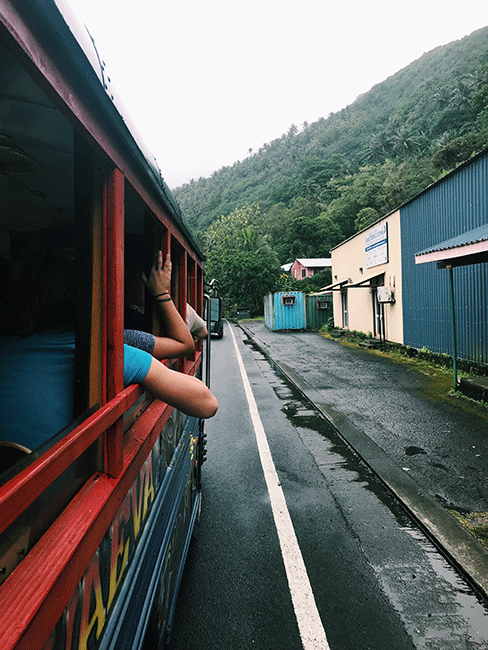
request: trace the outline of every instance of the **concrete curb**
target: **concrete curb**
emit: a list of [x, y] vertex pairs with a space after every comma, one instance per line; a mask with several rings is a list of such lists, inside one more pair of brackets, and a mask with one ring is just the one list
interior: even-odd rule
[[303, 396], [328, 422], [340, 436], [369, 467], [416, 521], [439, 550], [449, 559], [484, 598], [488, 600], [488, 551], [453, 517], [431, 496], [412, 479], [410, 475], [390, 459], [382, 449], [363, 432], [339, 413], [335, 412], [324, 402], [320, 393], [289, 366], [272, 358], [244, 324], [238, 323], [239, 327], [256, 346], [285, 376]]

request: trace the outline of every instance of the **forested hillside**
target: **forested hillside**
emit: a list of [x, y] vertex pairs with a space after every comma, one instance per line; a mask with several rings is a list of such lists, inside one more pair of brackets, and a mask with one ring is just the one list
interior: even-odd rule
[[249, 153], [247, 158], [213, 173], [211, 177], [194, 180], [175, 190], [175, 195], [193, 230], [201, 240], [204, 250], [215, 244], [219, 235], [216, 223], [223, 216], [247, 213], [241, 227], [249, 226], [246, 247], [253, 238], [273, 250], [281, 265], [298, 257], [327, 257], [332, 247], [372, 221], [394, 209], [488, 144], [488, 26], [462, 39], [434, 49], [359, 97], [346, 108], [310, 124], [292, 125], [285, 135]]

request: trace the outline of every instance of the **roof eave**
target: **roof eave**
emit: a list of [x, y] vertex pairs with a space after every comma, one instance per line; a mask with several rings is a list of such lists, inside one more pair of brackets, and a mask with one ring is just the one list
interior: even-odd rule
[[[415, 264], [430, 262], [444, 263], [448, 260], [455, 260], [459, 261], [463, 258], [470, 258], [484, 253], [488, 253], [488, 240], [485, 240], [476, 242], [456, 247], [446, 249], [429, 251], [424, 253], [415, 254]], [[462, 263], [470, 263], [468, 260]]]

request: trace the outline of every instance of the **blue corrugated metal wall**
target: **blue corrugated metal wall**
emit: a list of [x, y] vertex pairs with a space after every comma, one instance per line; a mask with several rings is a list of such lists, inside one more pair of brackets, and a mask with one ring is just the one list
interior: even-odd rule
[[[448, 269], [438, 269], [435, 262], [415, 265], [414, 254], [429, 247], [488, 222], [488, 155], [484, 155], [453, 173], [401, 208], [401, 220], [404, 344], [419, 348], [425, 346], [434, 352], [452, 354], [452, 345], [448, 277]], [[458, 357], [488, 363], [488, 328], [487, 324], [488, 264], [477, 264], [453, 269], [457, 331]]]
[[[290, 330], [303, 329], [306, 327], [305, 306], [304, 293], [291, 290], [290, 292], [280, 292], [272, 294], [268, 294], [265, 298], [265, 323], [268, 328], [274, 330]], [[284, 305], [282, 300], [283, 296], [295, 296], [295, 304], [291, 305]]]

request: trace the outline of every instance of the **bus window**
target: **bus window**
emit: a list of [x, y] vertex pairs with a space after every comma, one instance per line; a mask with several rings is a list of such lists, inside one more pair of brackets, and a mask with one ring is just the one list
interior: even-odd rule
[[4, 470], [67, 428], [87, 407], [87, 398], [78, 399], [75, 395], [84, 382], [76, 382], [74, 373], [76, 341], [75, 328], [77, 308], [83, 288], [80, 283], [77, 227], [74, 208], [74, 134], [72, 126], [30, 76], [17, 62], [1, 42], [0, 47], [0, 112], [1, 116], [0, 153], [2, 208], [0, 215], [0, 257], [2, 261], [2, 315], [0, 321], [0, 441], [3, 447]]
[[152, 331], [151, 305], [146, 294], [142, 278], [143, 273], [148, 275], [154, 260], [154, 247], [157, 243], [156, 231], [154, 225], [155, 220], [145, 207], [143, 203], [129, 183], [125, 183], [125, 217], [124, 240], [124, 328], [145, 331]]

